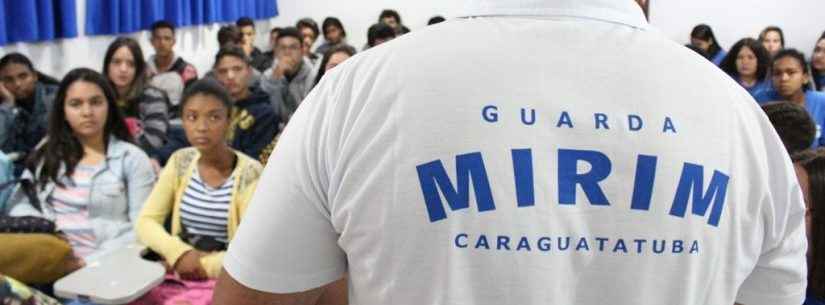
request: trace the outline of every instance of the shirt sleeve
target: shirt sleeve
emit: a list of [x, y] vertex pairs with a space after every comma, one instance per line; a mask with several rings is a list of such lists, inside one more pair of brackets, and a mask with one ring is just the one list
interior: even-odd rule
[[807, 266], [806, 262], [807, 240], [805, 232], [805, 207], [802, 193], [792, 165], [783, 145], [767, 120], [760, 121], [761, 134], [765, 136], [765, 144], [767, 159], [768, 186], [764, 196], [759, 204], [762, 206], [763, 240], [762, 251], [751, 274], [746, 278], [740, 287], [737, 297], [737, 302], [746, 305], [798, 305], [804, 301], [807, 278]]
[[328, 161], [326, 129], [334, 124], [328, 122], [325, 105], [333, 104], [331, 95], [325, 94], [329, 86], [322, 86], [311, 93], [306, 102], [300, 107], [280, 139], [259, 181], [257, 190], [224, 259], [224, 267], [233, 278], [250, 288], [271, 293], [291, 293], [317, 288], [341, 278], [347, 269], [345, 252], [338, 246], [339, 234], [332, 225], [327, 193], [328, 185], [326, 165]]

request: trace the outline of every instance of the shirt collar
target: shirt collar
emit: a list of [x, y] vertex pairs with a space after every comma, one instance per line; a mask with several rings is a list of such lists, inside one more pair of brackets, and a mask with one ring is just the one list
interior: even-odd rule
[[521, 16], [554, 17], [559, 16], [588, 18], [623, 24], [638, 28], [646, 28], [648, 23], [639, 5], [632, 0], [467, 0], [464, 12], [460, 17], [505, 16]]

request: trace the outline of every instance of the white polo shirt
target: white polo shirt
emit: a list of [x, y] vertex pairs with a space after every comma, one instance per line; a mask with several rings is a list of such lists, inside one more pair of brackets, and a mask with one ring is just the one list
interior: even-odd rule
[[349, 274], [350, 304], [733, 304], [802, 304], [806, 284], [804, 209], [801, 193], [784, 147], [751, 96], [711, 63], [649, 28], [640, 10], [632, 0], [482, 1], [467, 14], [486, 17], [458, 19], [416, 31], [358, 55], [331, 71], [303, 102], [281, 138], [259, 182], [259, 187], [224, 260], [227, 271], [242, 284], [261, 291], [288, 293], [316, 288]]

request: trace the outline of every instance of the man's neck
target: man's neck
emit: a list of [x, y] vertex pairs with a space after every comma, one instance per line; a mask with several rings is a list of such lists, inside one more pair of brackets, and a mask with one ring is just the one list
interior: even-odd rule
[[155, 58], [155, 64], [158, 70], [158, 72], [164, 72], [168, 70], [171, 66], [175, 57], [173, 52], [168, 56], [164, 56], [156, 55]]
[[757, 80], [755, 76], [753, 75], [740, 75], [740, 83], [741, 83], [749, 87], [755, 85]]
[[788, 99], [790, 101], [795, 104], [805, 107], [806, 103], [806, 99], [804, 91], [801, 90], [795, 94]]
[[244, 100], [248, 98], [251, 94], [250, 90], [248, 89], [247, 89], [233, 97], [236, 103]]

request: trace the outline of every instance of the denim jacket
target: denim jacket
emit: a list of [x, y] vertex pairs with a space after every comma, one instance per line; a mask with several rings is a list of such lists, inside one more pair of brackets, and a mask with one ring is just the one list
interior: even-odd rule
[[[92, 178], [90, 193], [89, 215], [95, 235], [97, 244], [97, 251], [84, 259], [88, 262], [92, 261], [120, 248], [136, 242], [136, 238], [133, 227], [143, 204], [151, 192], [156, 180], [156, 175], [148, 157], [141, 149], [130, 143], [111, 137], [107, 147], [105, 164]], [[49, 181], [45, 187], [41, 189], [40, 185], [36, 186], [37, 196], [41, 205], [42, 213], [37, 210], [28, 200], [22, 190], [16, 189], [9, 201], [8, 214], [12, 216], [40, 216], [55, 221], [55, 215], [47, 200], [57, 185]], [[34, 177], [28, 169], [23, 175], [23, 179]]]

